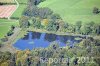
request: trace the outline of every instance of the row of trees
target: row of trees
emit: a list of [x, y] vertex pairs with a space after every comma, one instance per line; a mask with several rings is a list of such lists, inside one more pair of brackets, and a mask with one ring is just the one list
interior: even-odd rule
[[28, 7], [24, 10], [23, 15], [30, 17], [38, 17], [42, 19], [45, 19], [52, 15], [53, 13], [51, 10], [51, 9], [44, 7], [46, 8], [40, 8], [34, 5], [32, 6], [26, 6]]
[[78, 22], [76, 22], [75, 28], [75, 32], [82, 34], [88, 35], [89, 34], [95, 34], [99, 35], [100, 33], [100, 24], [96, 24], [93, 22], [85, 23], [87, 24], [82, 25], [82, 22], [80, 21]]
[[[53, 15], [50, 19], [49, 18], [43, 19], [35, 17], [31, 18], [32, 19], [32, 23], [30, 23], [29, 19], [28, 21], [29, 18], [25, 16], [24, 16], [21, 18], [19, 24], [20, 22], [20, 27], [27, 28], [30, 26], [31, 26], [38, 29], [45, 29], [49, 31], [54, 31], [69, 32], [74, 33], [87, 35], [92, 34], [100, 35], [100, 24], [96, 24], [95, 22], [91, 22], [84, 24], [83, 25], [81, 21], [76, 22], [76, 24], [75, 25], [69, 24], [65, 22], [60, 19], [57, 19], [61, 17], [56, 17], [57, 15]], [[53, 17], [56, 18], [51, 18]]]

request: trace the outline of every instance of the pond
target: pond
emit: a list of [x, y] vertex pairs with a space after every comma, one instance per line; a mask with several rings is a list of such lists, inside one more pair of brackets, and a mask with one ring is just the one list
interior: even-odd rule
[[58, 42], [58, 43], [60, 47], [64, 47], [68, 45], [72, 47], [75, 46], [73, 45], [78, 43], [83, 39], [75, 40], [75, 38], [83, 38], [83, 37], [76, 36], [76, 37], [73, 36], [63, 35], [50, 34], [46, 33], [33, 32], [29, 32], [28, 34], [24, 36], [25, 37], [20, 39], [14, 44], [12, 45], [18, 49], [22, 50], [29, 49], [31, 50], [35, 48], [45, 48], [49, 46], [50, 46], [50, 44], [54, 41]]

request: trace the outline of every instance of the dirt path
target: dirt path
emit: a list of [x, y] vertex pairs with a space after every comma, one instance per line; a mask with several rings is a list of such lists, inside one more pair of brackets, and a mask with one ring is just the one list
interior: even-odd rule
[[15, 28], [14, 33], [13, 35], [9, 37], [8, 41], [4, 43], [2, 47], [1, 46], [0, 51], [5, 52], [3, 51], [8, 51], [14, 53], [18, 50], [12, 46], [14, 45], [12, 45], [17, 36], [19, 35], [21, 28], [17, 28], [19, 27]]

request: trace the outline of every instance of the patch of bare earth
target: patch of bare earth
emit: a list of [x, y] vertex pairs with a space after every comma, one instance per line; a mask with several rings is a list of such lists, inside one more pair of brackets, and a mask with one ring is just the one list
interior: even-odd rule
[[9, 18], [16, 9], [16, 5], [1, 5], [0, 8], [0, 18]]

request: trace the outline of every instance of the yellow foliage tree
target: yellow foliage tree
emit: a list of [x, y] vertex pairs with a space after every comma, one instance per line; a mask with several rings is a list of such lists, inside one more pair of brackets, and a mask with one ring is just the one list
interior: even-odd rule
[[17, 51], [17, 58], [19, 58], [23, 56], [24, 52], [22, 51]]
[[0, 65], [3, 66], [8, 66], [9, 65], [8, 62], [4, 62]]
[[43, 19], [41, 23], [41, 25], [45, 26], [46, 27], [47, 26], [49, 21], [47, 20], [49, 19]]

